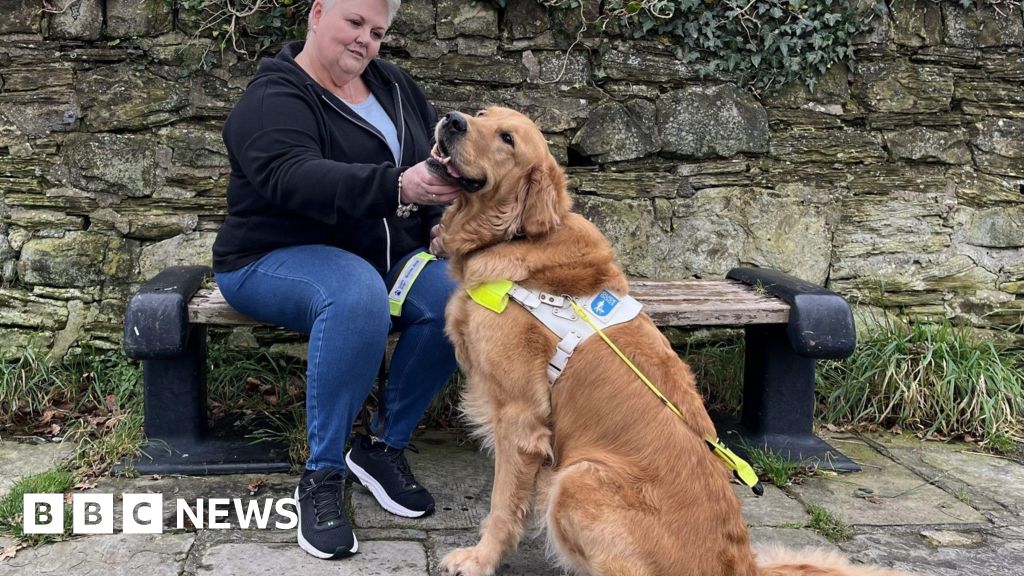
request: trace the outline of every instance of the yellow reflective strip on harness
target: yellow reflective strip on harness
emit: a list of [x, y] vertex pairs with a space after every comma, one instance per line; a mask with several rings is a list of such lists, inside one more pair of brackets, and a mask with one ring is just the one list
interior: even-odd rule
[[508, 305], [509, 297], [509, 293], [512, 289], [514, 284], [511, 280], [499, 280], [484, 283], [472, 289], [467, 289], [467, 293], [475, 302], [484, 307], [497, 313], [502, 313]]
[[[715, 455], [721, 459], [738, 480], [750, 488], [759, 496], [763, 493], [763, 489], [755, 472], [748, 463], [722, 444], [720, 440], [706, 436], [704, 440]], [[689, 427], [682, 413], [629, 359], [604, 333], [600, 328], [574, 299], [570, 299], [570, 303], [573, 309], [587, 324], [591, 326], [606, 344], [612, 349], [655, 395], [662, 403]]]
[[389, 301], [390, 315], [397, 317], [401, 315], [402, 308], [409, 292], [413, 284], [428, 262], [436, 260], [435, 256], [426, 252], [419, 252], [412, 257], [407, 261], [395, 282], [393, 287], [389, 294]]

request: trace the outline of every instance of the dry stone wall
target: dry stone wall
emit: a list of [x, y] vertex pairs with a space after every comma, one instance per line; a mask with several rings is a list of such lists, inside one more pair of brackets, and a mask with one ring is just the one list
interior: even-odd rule
[[[1019, 326], [1024, 310], [1024, 19], [1019, 11], [965, 10], [953, 3], [905, 0], [860, 40], [856, 67], [833, 66], [811, 92], [797, 85], [760, 100], [722, 78], [702, 79], [660, 40], [629, 40], [588, 31], [570, 52], [578, 25], [571, 12], [550, 15], [534, 0], [510, 0], [503, 11], [490, 1], [406, 0], [383, 52], [417, 77], [440, 110], [471, 110], [493, 103], [518, 108], [536, 119], [568, 173], [577, 208], [610, 235], [629, 274], [653, 278], [719, 277], [736, 264], [768, 266], [825, 284], [856, 301], [911, 316], [952, 318], [985, 329]], [[117, 348], [125, 301], [138, 284], [169, 264], [209, 262], [211, 245], [224, 214], [227, 158], [220, 136], [221, 124], [254, 70], [254, 63], [196, 37], [200, 23], [164, 0], [63, 0], [44, 3], [40, 0], [0, 0], [0, 343], [0, 356], [18, 356], [27, 348], [59, 356], [78, 347]]]

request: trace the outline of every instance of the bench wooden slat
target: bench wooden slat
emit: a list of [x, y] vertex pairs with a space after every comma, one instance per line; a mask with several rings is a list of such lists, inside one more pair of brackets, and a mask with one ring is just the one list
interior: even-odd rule
[[[644, 309], [656, 324], [663, 326], [738, 326], [754, 324], [776, 324], [789, 322], [789, 305], [781, 300], [761, 294], [742, 283], [730, 280], [693, 280], [665, 281], [631, 280], [632, 295], [644, 304]], [[197, 324], [236, 325], [257, 325], [261, 324], [232, 309], [215, 286], [199, 290], [189, 303], [189, 320]]]

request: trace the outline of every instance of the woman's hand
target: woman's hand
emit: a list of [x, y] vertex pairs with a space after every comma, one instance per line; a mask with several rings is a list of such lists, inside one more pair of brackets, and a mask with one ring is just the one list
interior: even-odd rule
[[427, 168], [426, 161], [422, 161], [405, 171], [402, 178], [401, 202], [405, 204], [432, 205], [448, 205], [457, 197], [463, 193], [463, 189], [439, 176]]
[[441, 224], [437, 224], [430, 229], [430, 239], [429, 252], [433, 255], [439, 258], [446, 258], [448, 254], [443, 245], [442, 238], [444, 231], [444, 226]]

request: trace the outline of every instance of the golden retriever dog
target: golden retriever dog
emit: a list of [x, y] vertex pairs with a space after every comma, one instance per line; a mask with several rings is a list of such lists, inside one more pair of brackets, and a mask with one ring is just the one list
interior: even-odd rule
[[[442, 558], [441, 567], [452, 575], [475, 576], [493, 575], [502, 557], [517, 546], [532, 511], [545, 523], [549, 544], [565, 568], [579, 573], [606, 576], [839, 576], [896, 575], [890, 571], [851, 565], [838, 556], [819, 553], [803, 556], [774, 549], [758, 563], [725, 467], [709, 450], [702, 437], [717, 434], [694, 384], [694, 376], [645, 313], [605, 332], [684, 414], [684, 425], [596, 335], [579, 345], [560, 377], [551, 385], [546, 370], [559, 339], [524, 308], [511, 302], [501, 314], [481, 306], [460, 289], [447, 306], [447, 329], [468, 382], [463, 399], [463, 411], [496, 460], [491, 506], [476, 546], [457, 549]], [[503, 278], [550, 294], [584, 297], [606, 290], [625, 296], [630, 288], [608, 241], [590, 222], [572, 211], [563, 173], [540, 131], [526, 116], [509, 109], [489, 108], [472, 117], [450, 112], [437, 126], [437, 144], [429, 166], [468, 190], [444, 213], [442, 242], [449, 255], [451, 274], [465, 289]]]

